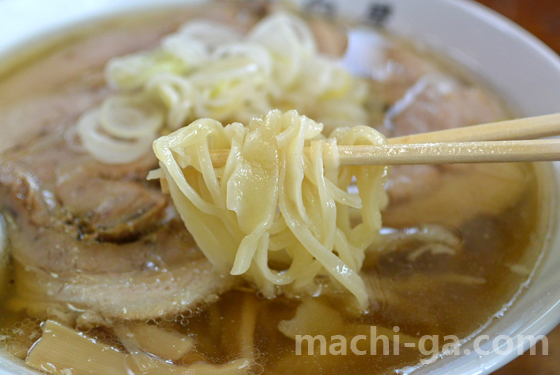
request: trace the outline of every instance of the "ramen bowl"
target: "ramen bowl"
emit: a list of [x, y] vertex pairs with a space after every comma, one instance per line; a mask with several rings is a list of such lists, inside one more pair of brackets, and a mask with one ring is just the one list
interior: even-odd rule
[[[473, 2], [457, 0], [387, 0], [380, 2], [373, 0], [340, 0], [312, 1], [300, 1], [302, 7], [308, 11], [385, 28], [389, 31], [410, 38], [450, 57], [477, 74], [484, 81], [503, 97], [519, 116], [533, 116], [560, 112], [560, 58], [540, 41], [510, 21]], [[556, 187], [560, 172], [560, 164], [556, 162], [552, 168], [542, 168], [550, 186], [542, 194], [551, 194], [549, 211], [550, 227], [541, 258], [528, 283], [521, 286], [516, 299], [502, 308], [492, 320], [462, 344], [457, 353], [448, 353], [416, 368], [402, 369], [402, 373], [427, 374], [487, 374], [504, 365], [529, 347], [531, 340], [518, 340], [520, 336], [537, 338], [546, 334], [560, 322], [560, 273], [560, 229], [556, 220], [558, 193]], [[198, 3], [203, 1], [173, 0], [130, 0], [93, 2], [84, 0], [52, 0], [47, 3], [36, 0], [21, 1], [5, 0], [0, 3], [0, 59], [9, 60], [11, 54], [84, 23], [92, 23], [100, 19], [133, 12], [138, 13], [161, 7]], [[5, 357], [0, 357], [0, 374], [30, 374], [34, 372]]]

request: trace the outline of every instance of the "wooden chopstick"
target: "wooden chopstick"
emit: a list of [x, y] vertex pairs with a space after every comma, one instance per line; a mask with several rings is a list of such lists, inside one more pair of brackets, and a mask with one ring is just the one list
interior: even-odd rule
[[560, 113], [548, 115], [478, 125], [451, 129], [417, 134], [387, 139], [392, 144], [413, 143], [444, 142], [498, 141], [503, 140], [522, 140], [543, 138], [560, 135]]
[[530, 140], [526, 141], [500, 141], [478, 142], [444, 143], [400, 144], [393, 144], [385, 146], [338, 146], [341, 166], [386, 165], [441, 164], [476, 163], [530, 162], [543, 161], [553, 161], [560, 160], [560, 140]]
[[[381, 146], [338, 146], [339, 157], [341, 166], [380, 165], [427, 164], [487, 163], [520, 162], [553, 161], [560, 160], [560, 140], [553, 139], [551, 140], [502, 141], [476, 142], [459, 142], [408, 144], [392, 144]], [[215, 167], [224, 166], [230, 150], [211, 150], [212, 163]], [[306, 147], [305, 152], [309, 151]]]
[[[535, 140], [541, 138], [560, 135], [560, 113], [550, 115], [506, 121], [411, 135], [401, 137], [389, 138], [386, 146], [338, 146], [341, 166], [378, 165], [479, 163], [553, 161], [560, 160], [560, 140]], [[211, 150], [212, 163], [216, 167], [225, 165], [230, 150]]]

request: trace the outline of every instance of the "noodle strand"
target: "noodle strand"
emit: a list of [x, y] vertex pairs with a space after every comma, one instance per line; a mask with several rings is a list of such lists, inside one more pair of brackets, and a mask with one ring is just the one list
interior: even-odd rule
[[[364, 310], [369, 303], [364, 283], [359, 274], [367, 248], [378, 238], [381, 227], [380, 211], [388, 201], [383, 188], [387, 173], [387, 166], [340, 167], [335, 145], [367, 144], [381, 145], [387, 142], [376, 130], [365, 126], [339, 129], [328, 139], [321, 135], [323, 125], [293, 111], [283, 113], [274, 109], [265, 117], [252, 120], [246, 127], [236, 123], [224, 127], [215, 120], [202, 119], [154, 142], [154, 150], [164, 173], [153, 173], [151, 177], [158, 177], [168, 186], [172, 198], [187, 228], [210, 261], [222, 272], [241, 276], [255, 284], [265, 296], [271, 297], [278, 293], [278, 287], [286, 286], [303, 293], [313, 290], [317, 276], [326, 276], [336, 285], [346, 289], [354, 295]], [[213, 149], [230, 149], [226, 165], [217, 169], [212, 164], [209, 151]], [[355, 197], [346, 191], [355, 179], [359, 195]], [[310, 147], [310, 156], [303, 155], [303, 147]], [[359, 210], [359, 214], [350, 216], [350, 208]]]

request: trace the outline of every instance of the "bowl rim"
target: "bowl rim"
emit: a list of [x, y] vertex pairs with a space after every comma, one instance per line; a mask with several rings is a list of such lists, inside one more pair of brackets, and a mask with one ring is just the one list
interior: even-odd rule
[[[470, 16], [481, 20], [488, 24], [493, 24], [508, 32], [528, 46], [537, 54], [553, 66], [560, 73], [560, 55], [533, 34], [512, 20], [492, 9], [474, 0], [441, 0], [441, 2], [455, 6]], [[519, 356], [517, 351], [521, 345], [525, 353], [531, 346], [526, 343], [515, 344], [513, 350], [508, 355], [499, 355], [491, 348], [491, 353], [485, 356], [484, 364], [476, 363], [481, 358], [471, 352], [472, 362], [456, 365], [452, 362], [435, 370], [437, 374], [444, 374], [448, 371], [463, 375], [482, 375], [489, 374], [504, 366]], [[549, 334], [554, 328], [560, 325], [560, 293], [558, 293], [557, 300], [549, 303], [541, 309], [546, 311], [516, 333], [518, 335], [531, 335], [536, 336]], [[560, 162], [553, 162], [554, 174], [554, 181], [557, 187], [560, 186]], [[559, 244], [557, 240], [560, 235], [556, 234], [556, 243], [547, 244], [547, 252], [558, 250]], [[425, 374], [432, 373], [432, 369], [420, 366], [413, 374]], [[537, 273], [543, 268], [547, 253], [534, 268]], [[556, 214], [556, 223], [551, 224], [551, 231], [556, 224], [558, 229], [558, 214]], [[531, 282], [523, 294], [530, 293]], [[557, 204], [556, 209], [560, 208]]]

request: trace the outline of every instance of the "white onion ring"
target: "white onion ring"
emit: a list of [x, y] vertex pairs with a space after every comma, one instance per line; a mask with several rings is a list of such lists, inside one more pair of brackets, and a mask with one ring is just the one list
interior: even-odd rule
[[107, 164], [123, 164], [133, 162], [150, 151], [152, 142], [156, 138], [156, 134], [150, 134], [132, 141], [116, 139], [99, 132], [99, 109], [95, 109], [84, 114], [79, 120], [77, 126], [77, 131], [82, 141], [84, 148], [96, 159]]
[[231, 28], [220, 23], [199, 20], [197, 21], [190, 22], [180, 28], [177, 34], [182, 36], [186, 36], [204, 43], [211, 51], [218, 46], [221, 45], [234, 42], [239, 41], [243, 38], [243, 35]]
[[118, 96], [107, 98], [100, 107], [99, 118], [99, 124], [104, 131], [113, 136], [126, 139], [133, 139], [146, 137], [155, 133], [162, 127], [164, 120], [164, 113], [151, 102], [141, 98]]

